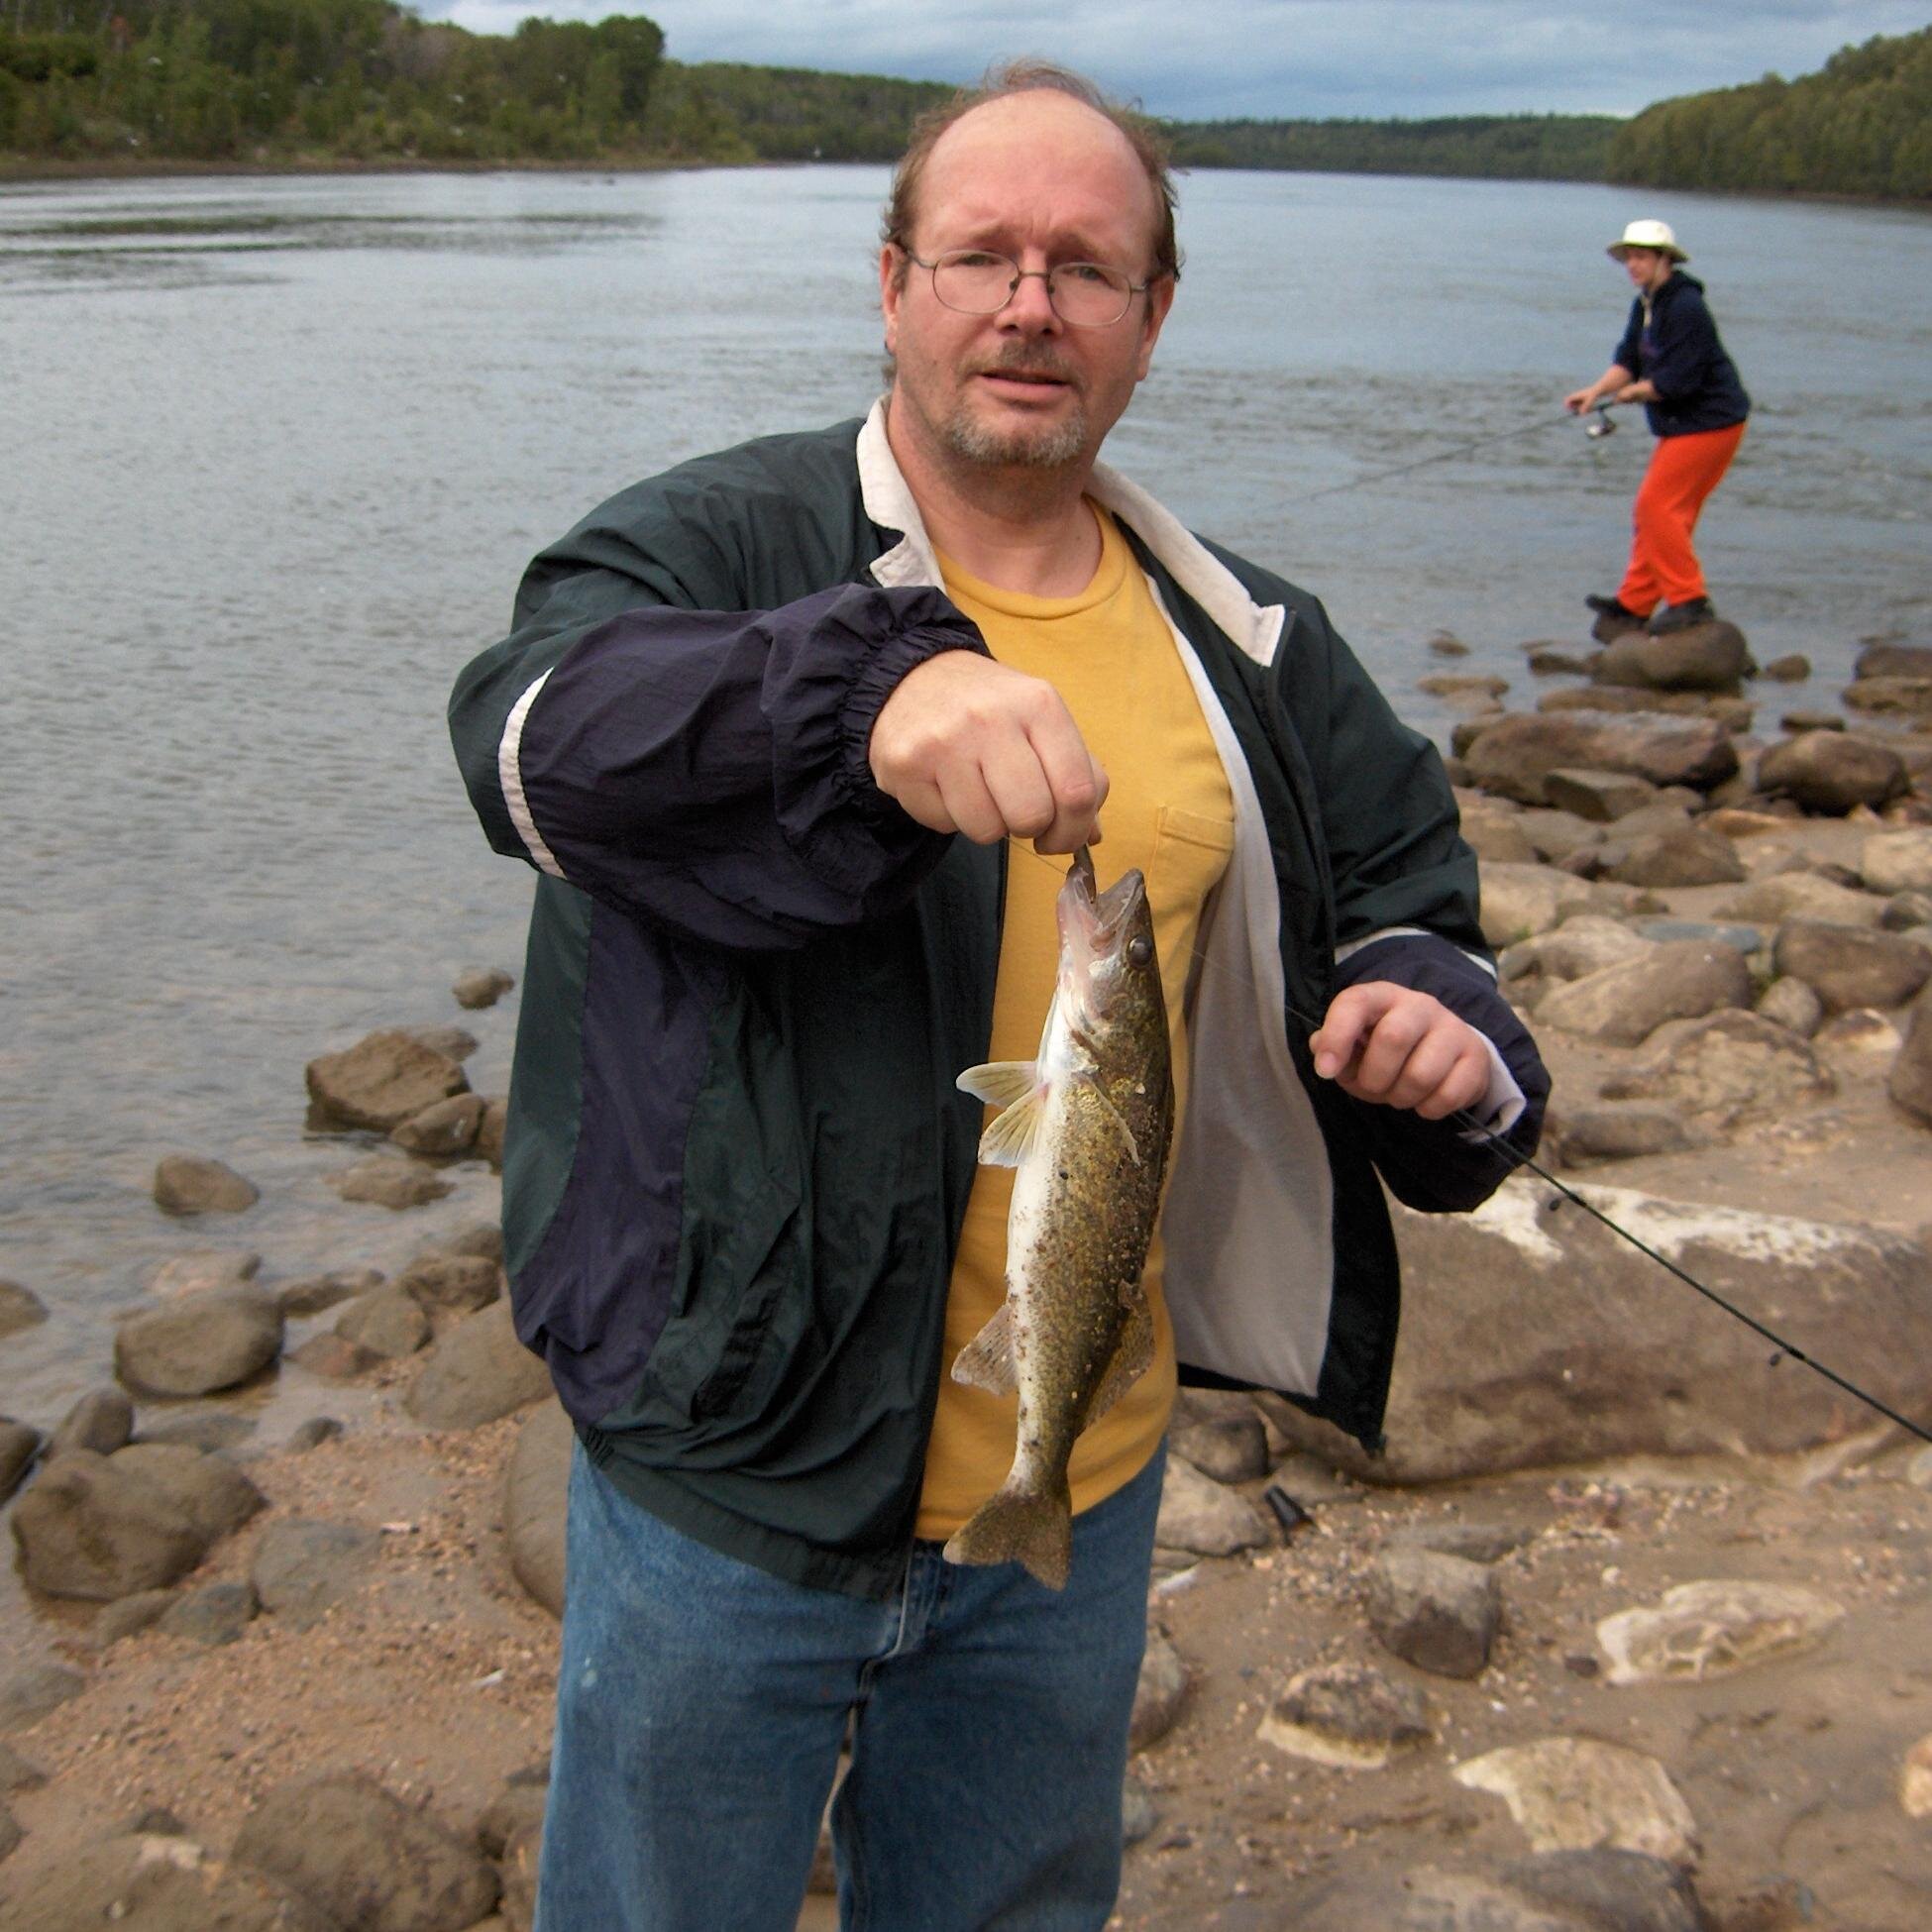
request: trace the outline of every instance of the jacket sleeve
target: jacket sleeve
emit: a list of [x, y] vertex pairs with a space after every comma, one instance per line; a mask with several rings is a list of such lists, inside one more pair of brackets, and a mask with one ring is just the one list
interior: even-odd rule
[[[451, 732], [470, 795], [493, 846], [680, 937], [740, 949], [783, 948], [880, 914], [905, 900], [944, 854], [948, 838], [919, 826], [872, 783], [866, 745], [879, 708], [907, 671], [945, 649], [985, 650], [977, 630], [936, 591], [845, 584], [767, 611], [695, 610], [655, 599], [648, 585], [613, 586], [595, 571], [519, 599], [520, 629], [465, 669], [450, 704]], [[600, 614], [626, 588], [634, 607]]]
[[1625, 330], [1612, 355], [1612, 366], [1627, 369], [1635, 377], [1641, 371], [1641, 338], [1643, 323], [1643, 308], [1641, 298], [1633, 302], [1628, 316]]
[[1695, 289], [1686, 286], [1668, 304], [1660, 304], [1654, 314], [1653, 335], [1654, 358], [1644, 372], [1664, 403], [1680, 402], [1697, 394], [1705, 385], [1710, 364], [1717, 350], [1717, 332], [1708, 307]]

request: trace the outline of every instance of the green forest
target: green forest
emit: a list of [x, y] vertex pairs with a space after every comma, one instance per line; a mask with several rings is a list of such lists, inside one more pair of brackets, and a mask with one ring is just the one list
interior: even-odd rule
[[[0, 0], [0, 164], [232, 165], [737, 162], [893, 160], [914, 115], [951, 92], [937, 83], [666, 58], [662, 31], [644, 16], [612, 16], [594, 24], [527, 20], [510, 36], [486, 36], [424, 20], [388, 0]], [[1661, 101], [1626, 122], [1607, 116], [1473, 116], [1421, 120], [1165, 122], [1179, 165], [1612, 181], [1663, 186], [1932, 198], [1932, 29], [1841, 50], [1820, 72]]]

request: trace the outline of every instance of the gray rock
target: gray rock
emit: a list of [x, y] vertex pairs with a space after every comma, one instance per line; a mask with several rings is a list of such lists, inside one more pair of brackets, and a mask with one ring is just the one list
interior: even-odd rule
[[1272, 1542], [1271, 1528], [1240, 1494], [1216, 1482], [1176, 1453], [1168, 1457], [1154, 1539], [1161, 1548], [1202, 1556], [1223, 1556]]
[[1688, 887], [1742, 882], [1749, 876], [1730, 841], [1717, 832], [1687, 822], [1681, 826], [1635, 838], [1622, 856], [1604, 867], [1605, 876], [1618, 882], [1660, 888]]
[[1638, 1045], [1666, 1020], [1698, 1017], [1722, 1008], [1749, 1006], [1752, 990], [1749, 970], [1743, 957], [1732, 947], [1693, 940], [1656, 944], [1644, 955], [1610, 966], [1553, 990], [1538, 1006], [1538, 1022], [1621, 1045]]
[[1751, 665], [1745, 639], [1737, 627], [1721, 619], [1660, 636], [1629, 632], [1611, 641], [1595, 660], [1590, 676], [1600, 684], [1655, 690], [1735, 693]]
[[273, 1291], [285, 1317], [292, 1319], [311, 1318], [358, 1296], [367, 1294], [381, 1286], [386, 1278], [381, 1272], [373, 1268], [337, 1270], [282, 1284]]
[[[1768, 1367], [1764, 1345], [1600, 1224], [1530, 1179], [1515, 1179], [1473, 1214], [1439, 1218], [1392, 1209], [1406, 1279], [1415, 1283], [1394, 1367], [1384, 1456], [1373, 1460], [1342, 1433], [1283, 1404], [1273, 1411], [1283, 1432], [1336, 1468], [1380, 1484], [1449, 1481], [1523, 1468], [1644, 1454], [1778, 1454], [1841, 1442], [1869, 1426], [1866, 1408], [1809, 1372]], [[1641, 1240], [1821, 1360], [1861, 1363], [1860, 1380], [1880, 1400], [1909, 1414], [1925, 1408], [1924, 1363], [1932, 1357], [1932, 1256], [1916, 1241], [1883, 1230], [1674, 1202], [1629, 1190], [1587, 1185], [1576, 1191]]]
[[1932, 950], [1907, 936], [1867, 926], [1849, 926], [1808, 919], [1791, 919], [1779, 927], [1772, 947], [1776, 972], [1802, 980], [1815, 991], [1828, 1014], [1856, 1008], [1891, 1009], [1911, 1000], [1932, 976]]
[[1503, 1748], [1457, 1766], [1451, 1774], [1459, 1784], [1502, 1797], [1537, 1852], [1618, 1849], [1643, 1853], [1679, 1869], [1694, 1870], [1701, 1856], [1695, 1820], [1662, 1765], [1649, 1756], [1620, 1746], [1586, 1739], [1550, 1738], [1525, 1746]]
[[1141, 1751], [1167, 1734], [1177, 1722], [1190, 1688], [1190, 1674], [1184, 1662], [1168, 1638], [1160, 1631], [1151, 1631], [1148, 1638], [1137, 1679], [1129, 1727], [1129, 1753]]
[[1854, 674], [1857, 680], [1883, 677], [1932, 678], [1932, 646], [1906, 644], [1892, 641], [1876, 641], [1864, 647], [1855, 663]]
[[157, 1165], [152, 1192], [158, 1208], [170, 1215], [184, 1217], [210, 1213], [238, 1213], [254, 1205], [261, 1195], [255, 1185], [221, 1161], [206, 1157], [176, 1154], [165, 1157]]
[[1620, 1160], [1687, 1150], [1711, 1144], [1713, 1132], [1669, 1108], [1637, 1104], [1609, 1104], [1565, 1110], [1551, 1125], [1564, 1164], [1574, 1166], [1592, 1162]]
[[1908, 789], [1905, 767], [1895, 753], [1869, 740], [1838, 732], [1816, 731], [1796, 736], [1768, 749], [1758, 763], [1757, 782], [1762, 793], [1789, 796], [1808, 811], [1840, 816], [1862, 805], [1878, 807]]
[[500, 1887], [494, 1871], [476, 1849], [360, 1773], [341, 1773], [284, 1785], [271, 1792], [245, 1820], [232, 1854], [237, 1863], [260, 1870], [359, 1932], [465, 1932], [496, 1904]]
[[117, 1329], [114, 1345], [115, 1371], [122, 1384], [137, 1394], [153, 1396], [199, 1396], [245, 1382], [273, 1361], [282, 1342], [283, 1317], [273, 1297], [260, 1288], [246, 1287], [213, 1291], [132, 1317]]
[[109, 1388], [91, 1391], [76, 1402], [49, 1440], [46, 1454], [48, 1461], [73, 1449], [87, 1449], [104, 1456], [125, 1446], [133, 1437], [134, 1405], [122, 1390]]
[[1694, 1021], [1676, 1022], [1659, 1029], [1645, 1058], [1603, 1080], [1600, 1090], [1605, 1100], [1664, 1103], [1688, 1124], [1729, 1127], [1749, 1118], [1781, 1114], [1836, 1091], [1836, 1079], [1804, 1041], [1775, 1022], [1754, 1013], [1724, 1012]]
[[1766, 934], [1755, 925], [1738, 922], [1726, 922], [1662, 915], [1633, 918], [1628, 929], [1644, 939], [1656, 942], [1679, 940], [1694, 940], [1728, 945], [1748, 957], [1761, 951], [1767, 943]]
[[376, 1559], [381, 1540], [379, 1532], [355, 1525], [296, 1519], [272, 1524], [260, 1536], [250, 1573], [262, 1609], [286, 1621], [294, 1629], [306, 1629], [321, 1619], [328, 1610], [363, 1586]]
[[1877, 676], [1857, 679], [1843, 691], [1843, 700], [1848, 708], [1871, 713], [1912, 716], [1932, 716], [1932, 677]]
[[199, 1562], [209, 1541], [164, 1489], [134, 1469], [116, 1468], [110, 1460], [87, 1449], [71, 1449], [53, 1460], [14, 1507], [12, 1523], [24, 1576], [31, 1586], [53, 1596], [106, 1601], [171, 1583]]
[[1203, 1473], [1220, 1483], [1233, 1484], [1255, 1480], [1267, 1474], [1269, 1467], [1266, 1431], [1258, 1415], [1249, 1408], [1244, 1414], [1176, 1424], [1170, 1435], [1170, 1447]]
[[1434, 1551], [1400, 1546], [1385, 1550], [1369, 1568], [1368, 1615], [1372, 1630], [1388, 1650], [1416, 1667], [1438, 1675], [1464, 1678], [1477, 1676], [1486, 1666], [1501, 1624], [1502, 1598], [1493, 1572], [1481, 1564]]
[[241, 1527], [266, 1506], [266, 1498], [239, 1468], [219, 1454], [208, 1454], [184, 1446], [137, 1442], [108, 1457], [110, 1469], [122, 1475], [131, 1475], [161, 1491], [209, 1544]]
[[31, 1467], [42, 1443], [41, 1433], [30, 1425], [0, 1417], [0, 1502], [4, 1502], [17, 1489]]
[[1799, 979], [1780, 977], [1772, 981], [1759, 1000], [1756, 1010], [1760, 1017], [1782, 1026], [1800, 1038], [1809, 1039], [1817, 1032], [1824, 1016], [1823, 1004], [1816, 992]]
[[447, 1157], [463, 1153], [473, 1148], [485, 1107], [483, 1098], [467, 1092], [433, 1104], [391, 1129], [390, 1138], [411, 1153], [432, 1157]]
[[1846, 887], [1809, 871], [1792, 871], [1754, 880], [1739, 893], [1726, 899], [1717, 910], [1718, 917], [1773, 926], [1791, 917], [1809, 917], [1841, 924], [1877, 926], [1882, 916], [1886, 902], [1878, 897]]
[[541, 1827], [547, 1806], [547, 1777], [527, 1782], [508, 1780], [478, 1819], [474, 1833], [478, 1845], [487, 1859], [498, 1860], [517, 1831], [529, 1825]]
[[333, 1417], [318, 1416], [306, 1420], [291, 1431], [284, 1447], [293, 1452], [302, 1452], [341, 1436], [344, 1432], [342, 1423]]
[[263, 1263], [258, 1250], [242, 1248], [222, 1249], [198, 1249], [175, 1255], [155, 1267], [145, 1283], [149, 1293], [161, 1300], [177, 1300], [215, 1290], [239, 1287], [254, 1281]]
[[515, 985], [514, 976], [499, 968], [468, 970], [460, 974], [451, 991], [459, 1006], [467, 1010], [479, 1010], [490, 1007]]
[[397, 1283], [356, 1300], [343, 1309], [334, 1326], [334, 1333], [343, 1340], [385, 1358], [400, 1360], [428, 1346], [432, 1333], [430, 1321], [422, 1307]]
[[1414, 1524], [1396, 1532], [1390, 1540], [1390, 1548], [1416, 1548], [1458, 1557], [1477, 1564], [1491, 1564], [1535, 1540], [1534, 1531], [1510, 1523], [1453, 1518], [1439, 1522]]
[[1377, 1769], [1433, 1740], [1435, 1729], [1424, 1697], [1414, 1686], [1395, 1682], [1376, 1669], [1354, 1664], [1330, 1664], [1297, 1671], [1270, 1706], [1257, 1731], [1261, 1740], [1291, 1755], [1325, 1765], [1352, 1770]]
[[1617, 714], [1540, 712], [1502, 717], [1479, 734], [1464, 755], [1472, 781], [1480, 787], [1535, 806], [1549, 804], [1543, 778], [1554, 769], [1585, 769], [1632, 774], [1659, 785], [1685, 784], [1702, 793], [1737, 771], [1737, 753], [1723, 727], [1713, 720], [1648, 712]]
[[1920, 826], [1876, 834], [1864, 841], [1858, 870], [1865, 884], [1873, 891], [1889, 895], [1906, 892], [1932, 893], [1932, 829]]
[[0, 1339], [43, 1323], [47, 1318], [47, 1309], [38, 1296], [21, 1284], [10, 1280], [0, 1280]]
[[1913, 1007], [1905, 1037], [1887, 1080], [1888, 1097], [1901, 1109], [1926, 1125], [1932, 1126], [1932, 995], [1921, 995]]
[[398, 1211], [423, 1205], [452, 1193], [454, 1185], [440, 1176], [434, 1168], [414, 1159], [374, 1154], [324, 1178], [325, 1183], [346, 1202], [376, 1205]]
[[463, 1320], [441, 1337], [428, 1353], [424, 1367], [405, 1399], [405, 1409], [418, 1420], [432, 1429], [468, 1429], [482, 1426], [551, 1394], [551, 1381], [542, 1359], [522, 1346], [515, 1334], [506, 1299]]
[[177, 1417], [143, 1427], [142, 1443], [183, 1447], [206, 1452], [224, 1451], [236, 1448], [254, 1435], [258, 1426], [254, 1419], [226, 1411], [217, 1410]]
[[1557, 768], [1545, 774], [1544, 791], [1551, 806], [1569, 811], [1592, 823], [1610, 823], [1654, 802], [1659, 788], [1642, 778], [1626, 774]]
[[1605, 1922], [1539, 1905], [1526, 1894], [1496, 1878], [1471, 1873], [1400, 1864], [1385, 1858], [1326, 1876], [1299, 1894], [1291, 1916], [1279, 1922], [1285, 1932], [1605, 1932]]
[[91, 1641], [97, 1648], [104, 1649], [157, 1623], [176, 1601], [179, 1593], [173, 1589], [159, 1588], [140, 1591], [107, 1604], [96, 1617], [90, 1632]]
[[156, 1627], [161, 1633], [215, 1648], [236, 1641], [258, 1612], [256, 1592], [249, 1582], [217, 1582], [178, 1596], [158, 1620]]
[[1540, 860], [1553, 864], [1564, 863], [1579, 852], [1600, 846], [1605, 836], [1603, 827], [1585, 820], [1573, 812], [1553, 807], [1531, 807], [1517, 810], [1517, 821], [1532, 841], [1536, 855]]
[[1581, 1912], [1583, 1927], [1604, 1932], [1705, 1932], [1707, 1922], [1688, 1875], [1667, 1862], [1637, 1852], [1602, 1847], [1543, 1854], [1514, 1862], [1501, 1874], [1505, 1882], [1541, 1905]]
[[1772, 659], [1762, 668], [1761, 677], [1775, 682], [1803, 682], [1812, 675], [1811, 659], [1800, 653], [1787, 653]]
[[501, 1274], [497, 1261], [484, 1255], [440, 1253], [422, 1257], [410, 1263], [397, 1280], [396, 1287], [426, 1310], [454, 1310], [470, 1313], [493, 1303], [501, 1294]]
[[348, 1050], [318, 1057], [304, 1071], [313, 1112], [324, 1126], [387, 1132], [436, 1102], [467, 1090], [469, 1084], [460, 1064], [399, 1030], [373, 1032]]
[[1571, 980], [1649, 952], [1652, 941], [1623, 921], [1596, 914], [1571, 915], [1558, 926], [1508, 947], [1498, 962], [1502, 976], [1510, 981], [1538, 973], [1558, 980]]
[[504, 1496], [504, 1523], [511, 1569], [529, 1595], [559, 1619], [563, 1615], [565, 1576], [565, 1529], [568, 1482], [576, 1436], [568, 1415], [554, 1398], [535, 1409], [521, 1426], [507, 1465]]
[[324, 1381], [345, 1382], [367, 1374], [387, 1359], [374, 1350], [332, 1332], [312, 1337], [289, 1351], [283, 1360]]
[[86, 1689], [86, 1679], [79, 1673], [59, 1664], [42, 1664], [27, 1667], [0, 1682], [0, 1733], [24, 1730]]

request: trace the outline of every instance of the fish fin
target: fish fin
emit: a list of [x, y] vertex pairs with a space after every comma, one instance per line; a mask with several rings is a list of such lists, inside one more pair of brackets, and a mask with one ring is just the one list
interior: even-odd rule
[[1056, 1590], [1064, 1587], [1070, 1570], [1072, 1528], [1070, 1497], [1063, 1481], [1056, 1492], [1018, 1488], [1011, 1477], [944, 1546], [944, 1556], [955, 1563], [980, 1564], [1020, 1561], [1041, 1584]]
[[1114, 1355], [1101, 1380], [1087, 1414], [1086, 1428], [1092, 1425], [1119, 1401], [1151, 1364], [1154, 1353], [1154, 1328], [1150, 1306], [1143, 1288], [1136, 1282], [1125, 1298], [1128, 1314]]
[[[1020, 1167], [1037, 1142], [1047, 1113], [1044, 1089], [1030, 1085], [1025, 1092], [1005, 1109], [985, 1129], [979, 1142], [978, 1158], [981, 1164]], [[1029, 1062], [1026, 1071], [1033, 1072]]]
[[1018, 1390], [1013, 1342], [1012, 1303], [1004, 1301], [979, 1334], [960, 1350], [951, 1370], [953, 1380], [999, 1396], [1012, 1395]]
[[955, 1087], [987, 1103], [1005, 1109], [1031, 1093], [1038, 1083], [1037, 1063], [1032, 1061], [1005, 1061], [977, 1065], [963, 1071], [956, 1078]]
[[1093, 1085], [1093, 1090], [1102, 1103], [1105, 1117], [1110, 1121], [1124, 1142], [1129, 1157], [1137, 1167], [1141, 1162], [1136, 1138], [1127, 1121], [1097, 1081]]

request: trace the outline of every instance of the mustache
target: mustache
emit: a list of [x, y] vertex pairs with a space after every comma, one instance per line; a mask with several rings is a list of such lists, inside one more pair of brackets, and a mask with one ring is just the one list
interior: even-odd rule
[[1005, 345], [994, 355], [979, 362], [973, 369], [973, 374], [996, 374], [1042, 377], [1074, 383], [1076, 379], [1074, 370], [1041, 345], [1013, 342]]

